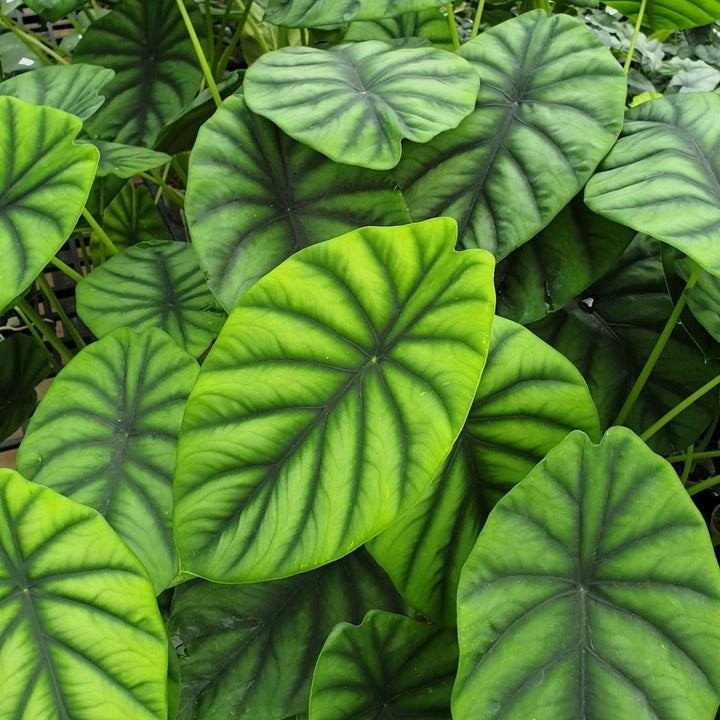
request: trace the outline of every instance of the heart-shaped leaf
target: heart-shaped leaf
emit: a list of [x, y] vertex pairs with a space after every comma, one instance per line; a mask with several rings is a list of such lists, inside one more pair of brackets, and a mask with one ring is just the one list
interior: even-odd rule
[[370, 552], [390, 575], [395, 585], [411, 604], [434, 621], [450, 626], [455, 624], [457, 586], [461, 569], [492, 506], [573, 429], [581, 429], [596, 438], [599, 434], [597, 411], [582, 376], [566, 358], [524, 328], [497, 316], [493, 322], [490, 349], [479, 387], [464, 428], [447, 460], [419, 503], [368, 544]]
[[157, 592], [166, 587], [177, 573], [177, 559], [171, 532], [171, 479], [175, 461], [176, 442], [186, 398], [198, 372], [198, 364], [158, 329], [139, 334], [129, 329], [120, 329], [83, 350], [64, 368], [53, 382], [34, 415], [18, 452], [17, 467], [29, 480], [45, 485], [100, 512], [147, 567]]
[[70, 66], [63, 65], [44, 67], [12, 77], [0, 83], [0, 95], [14, 97], [30, 104], [48, 106], [73, 114], [83, 120], [88, 120], [102, 105], [105, 98], [100, 93], [101, 88], [114, 78], [114, 70], [87, 65], [78, 64]]
[[190, 158], [186, 210], [193, 243], [214, 293], [229, 311], [233, 308], [242, 294], [257, 280], [297, 250], [311, 244], [330, 239], [365, 225], [400, 225], [411, 221], [406, 204], [389, 174], [337, 164], [290, 138], [271, 123], [249, 111], [241, 95], [229, 97], [200, 131]]
[[0, 285], [0, 313], [17, 296], [24, 292], [64, 243], [72, 231], [82, 211], [92, 183], [98, 160], [98, 152], [90, 146], [74, 144], [74, 139], [82, 127], [80, 120], [56, 109], [30, 105], [14, 98], [0, 96], [0, 173], [0, 252], [3, 264], [3, 279]]
[[564, 14], [549, 17], [540, 9], [502, 23], [466, 44], [457, 52], [471, 63], [482, 80], [475, 110], [460, 126], [423, 145], [405, 144], [402, 160], [394, 174], [407, 199], [414, 220], [449, 214], [459, 222], [461, 246], [487, 248], [500, 259], [538, 233], [580, 190], [614, 142], [621, 128], [626, 91], [624, 73], [609, 51], [577, 19]]
[[595, 281], [611, 270], [635, 235], [635, 231], [593, 214], [578, 195], [548, 226], [532, 239], [512, 252], [496, 269], [497, 313], [524, 324], [538, 320], [562, 307], [575, 296], [585, 290]]
[[353, 22], [349, 27], [343, 39], [348, 42], [356, 42], [372, 40], [382, 40], [387, 42], [410, 41], [418, 42], [449, 51], [453, 51], [453, 41], [447, 17], [434, 7], [428, 9], [379, 20]]
[[[720, 2], [716, 0], [648, 0], [642, 22], [654, 30], [672, 30], [682, 28], [688, 28], [712, 24], [716, 20], [720, 19]], [[610, 0], [606, 5], [617, 10], [630, 19], [635, 23], [641, 4], [641, 0]]]
[[374, 610], [369, 612], [359, 626], [343, 622], [337, 625], [330, 634], [319, 656], [313, 677], [309, 716], [311, 720], [367, 720], [383, 718], [414, 717], [450, 719], [450, 698], [458, 661], [457, 639], [452, 632], [423, 624], [404, 616]]
[[326, 638], [336, 623], [345, 621], [359, 623], [367, 610], [378, 608], [402, 612], [402, 603], [388, 579], [363, 550], [314, 571], [279, 581], [233, 586], [194, 581], [176, 589], [168, 628], [180, 659], [182, 690], [179, 720], [199, 720], [215, 717], [251, 717], [255, 720], [283, 720], [293, 714], [307, 711], [313, 669]]
[[720, 115], [720, 96], [715, 93], [684, 93], [649, 101], [628, 110], [621, 137], [586, 187], [585, 200], [592, 211], [663, 241], [684, 252], [710, 273], [720, 277], [720, 124], [707, 121]]
[[346, 554], [381, 531], [417, 501], [434, 476], [461, 429], [474, 395], [487, 352], [494, 301], [491, 257], [482, 251], [454, 254], [455, 222], [443, 217], [424, 223], [393, 228], [365, 228], [302, 250], [259, 281], [240, 300], [208, 356], [187, 404], [179, 445], [175, 485], [175, 538], [187, 571], [224, 582], [248, 582], [283, 577], [317, 567]]
[[400, 159], [402, 138], [425, 143], [446, 129], [456, 127], [473, 109], [479, 86], [478, 76], [468, 63], [456, 55], [432, 48], [397, 48], [379, 40], [336, 46], [328, 51], [306, 47], [285, 48], [263, 55], [247, 71], [244, 84], [245, 98], [250, 109], [275, 123], [290, 136], [339, 162], [380, 170], [393, 168]]
[[86, 4], [86, 0], [25, 0], [25, 4], [35, 12], [51, 23], [55, 22], [68, 15], [78, 8]]
[[400, 15], [406, 13], [431, 7], [439, 7], [443, 5], [443, 0], [269, 0], [264, 18], [267, 22], [288, 27], [315, 27], [330, 26], [349, 22], [353, 20], [372, 20]]
[[0, 440], [4, 439], [14, 432], [32, 413], [37, 403], [36, 386], [50, 373], [50, 355], [30, 336], [18, 333], [11, 335], [0, 342]]
[[578, 431], [564, 441], [494, 508], [462, 572], [458, 597], [459, 669], [453, 697], [453, 717], [457, 720], [481, 718], [574, 720], [578, 718], [671, 718], [675, 720], [712, 720], [720, 692], [720, 573], [704, 522], [669, 464], [656, 455], [627, 428], [611, 428], [598, 446]]
[[[533, 331], [559, 350], [575, 364], [586, 379], [598, 409], [602, 428], [611, 425], [667, 322], [672, 309], [665, 281], [657, 242], [640, 235], [628, 248], [613, 271], [554, 314], [531, 326]], [[682, 328], [676, 328], [625, 423], [640, 433], [720, 372], [720, 363], [706, 361], [705, 356]], [[659, 452], [681, 451], [696, 440], [712, 421], [718, 409], [718, 397], [708, 393], [650, 439], [651, 446]]]
[[105, 87], [107, 103], [85, 124], [92, 137], [133, 145], [152, 147], [164, 123], [172, 118], [191, 100], [199, 86], [202, 75], [191, 43], [175, 0], [123, 0], [110, 12], [93, 23], [87, 30], [73, 52], [73, 61], [113, 68], [116, 77]]
[[139, 173], [152, 169], [169, 162], [172, 158], [168, 155], [145, 148], [103, 141], [94, 140], [90, 143], [97, 148], [100, 154], [100, 159], [97, 171], [98, 178], [110, 175], [114, 175], [120, 178], [130, 178]]
[[0, 469], [0, 683], [3, 717], [30, 720], [45, 718], [80, 718], [87, 720], [106, 720], [111, 717], [138, 720], [167, 720], [166, 694], [167, 638], [150, 583], [140, 563], [100, 516], [92, 510], [26, 480], [14, 471]]
[[91, 272], [76, 288], [77, 310], [81, 319], [97, 337], [102, 337], [120, 327], [131, 327], [137, 330], [159, 328], [171, 336], [179, 346], [195, 357], [199, 356], [217, 336], [225, 320], [225, 313], [217, 304], [204, 279], [192, 247], [186, 243], [155, 242], [139, 244], [127, 249]]

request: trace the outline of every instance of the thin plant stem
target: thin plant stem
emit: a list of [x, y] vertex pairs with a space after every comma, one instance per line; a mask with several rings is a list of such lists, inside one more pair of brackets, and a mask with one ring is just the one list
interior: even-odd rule
[[160, 187], [177, 206], [182, 209], [184, 208], [184, 197], [176, 190], [170, 186], [161, 178], [147, 173], [141, 172], [138, 176]]
[[85, 16], [88, 20], [91, 25], [96, 19], [87, 7], [82, 7], [81, 11]]
[[54, 257], [49, 261], [64, 274], [72, 280], [77, 283], [84, 279], [82, 275], [78, 273], [72, 268], [58, 258]]
[[715, 377], [673, 408], [652, 425], [644, 432], [640, 436], [642, 440], [646, 441], [691, 405], [720, 384], [720, 374]]
[[[250, 14], [248, 14], [247, 17], [247, 23], [260, 47], [263, 54], [270, 52], [270, 49], [265, 40], [259, 27]], [[243, 0], [234, 0], [243, 13], [246, 11], [246, 7], [242, 1]], [[248, 6], [252, 6], [253, 0], [249, 0]], [[247, 12], [249, 13], [249, 7]]]
[[0, 14], [0, 20], [29, 47], [35, 46], [41, 50], [48, 56], [61, 64], [69, 65], [69, 60], [57, 53], [52, 45], [41, 37], [30, 31], [26, 30], [22, 24], [14, 21], [8, 17]]
[[33, 325], [66, 362], [70, 362], [73, 357], [72, 353], [68, 350], [53, 331], [47, 325], [25, 298], [20, 298], [15, 306], [16, 310], [21, 311], [28, 325]]
[[695, 285], [702, 271], [699, 265], [688, 280], [672, 312], [649, 357], [624, 402], [613, 424], [620, 425], [624, 423], [638, 398], [664, 349], [678, 321], [687, 301], [687, 294]]
[[683, 486], [687, 487], [690, 473], [693, 464], [693, 460], [694, 444], [691, 444], [688, 448], [686, 456], [682, 473], [680, 478]]
[[633, 56], [636, 42], [639, 35], [640, 30], [647, 2], [647, 0], [641, 0], [637, 19], [634, 26], [633, 33], [624, 65], [624, 71], [627, 75], [629, 71]]
[[692, 486], [688, 489], [688, 495], [693, 496], [720, 483], [720, 475], [716, 475], [696, 484]]
[[174, 156], [171, 162], [172, 167], [184, 185], [187, 186], [188, 177], [185, 171], [179, 161], [177, 157], [178, 156]]
[[95, 219], [85, 207], [82, 212], [82, 215], [96, 234], [105, 250], [111, 255], [115, 255], [119, 252], [113, 242]]
[[83, 349], [86, 344], [69, 318], [45, 276], [41, 273], [37, 279], [38, 284], [41, 290], [46, 297], [53, 308], [60, 318], [61, 322], [69, 334], [78, 349]]
[[14, 310], [19, 316], [38, 344], [48, 356], [53, 367], [58, 371], [62, 370], [62, 365], [57, 362], [54, 356], [47, 348], [43, 339], [20, 307], [16, 306], [15, 305]]
[[[166, 163], [160, 177], [165, 184], [170, 170], [170, 162]], [[163, 188], [158, 182], [158, 188], [154, 200], [154, 205], [158, 206], [162, 196]]]
[[479, 30], [482, 14], [484, 10], [485, 0], [479, 0], [478, 8], [477, 8], [471, 32], [471, 39], [477, 37]]
[[212, 53], [211, 66], [213, 70], [216, 80], [218, 80], [217, 68], [219, 60], [222, 56], [222, 48], [224, 36], [229, 23], [233, 5], [231, 2], [227, 2], [225, 8], [220, 29], [217, 36]]
[[100, 9], [97, 3], [97, 0], [90, 0], [90, 3], [92, 7], [96, 14], [96, 18], [101, 16], [100, 15], [102, 14]]
[[181, 14], [188, 34], [192, 43], [197, 57], [202, 69], [205, 80], [217, 107], [221, 105], [222, 101], [213, 76], [194, 27], [186, 9], [183, 0], [175, 0]]
[[69, 22], [78, 33], [81, 37], [85, 31], [77, 20], [71, 12], [66, 17]]
[[211, 12], [211, 8], [209, 0], [204, 0], [204, 15], [206, 34], [206, 45], [208, 56], [211, 57], [214, 52], [214, 38], [212, 17]]
[[18, 38], [28, 49], [32, 53], [45, 65], [53, 65], [48, 56], [50, 52], [48, 48], [34, 36], [30, 35], [15, 24], [12, 19], [0, 13], [0, 23]]
[[248, 4], [247, 8], [243, 15], [234, 32], [227, 47], [223, 53], [215, 69], [215, 76], [218, 80], [222, 78], [232, 55], [241, 39], [242, 35], [248, 16], [249, 9], [252, 4]]
[[[694, 453], [692, 457], [694, 461], [705, 459], [720, 458], [720, 450]], [[667, 462], [674, 463], [681, 462], [687, 459], [687, 454], [677, 454], [679, 455], [674, 455], [667, 458]]]
[[453, 45], [453, 48], [456, 50], [460, 47], [460, 43], [454, 14], [454, 9], [452, 3], [447, 3], [445, 7], [447, 14]]

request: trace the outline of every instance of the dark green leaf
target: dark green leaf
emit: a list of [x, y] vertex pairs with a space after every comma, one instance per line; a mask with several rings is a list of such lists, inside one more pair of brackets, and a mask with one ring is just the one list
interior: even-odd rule
[[626, 428], [611, 428], [598, 446], [580, 432], [573, 433], [494, 508], [462, 572], [458, 601], [460, 664], [453, 697], [453, 717], [457, 720], [493, 719], [516, 720], [638, 719], [711, 720], [717, 709], [720, 686], [720, 574], [703, 520], [679, 482], [675, 471]]
[[50, 22], [55, 22], [68, 15], [78, 8], [86, 4], [86, 0], [25, 0], [26, 5], [45, 19]]
[[444, 50], [453, 51], [453, 42], [447, 17], [434, 7], [428, 9], [379, 20], [353, 22], [349, 27], [345, 35], [345, 41], [356, 42], [371, 40], [380, 40], [388, 42], [395, 42], [407, 39], [417, 40]]
[[[720, 278], [702, 271], [694, 287], [687, 292], [687, 305], [695, 317], [705, 328], [717, 342], [720, 342]], [[697, 266], [688, 258], [675, 263], [675, 267], [686, 282]]]
[[381, 531], [418, 500], [435, 475], [461, 429], [474, 395], [487, 352], [494, 301], [491, 256], [481, 251], [454, 254], [455, 222], [443, 217], [424, 223], [393, 228], [366, 228], [302, 250], [255, 284], [239, 301], [209, 355], [188, 401], [180, 440], [175, 485], [175, 538], [187, 571], [223, 582], [247, 582], [283, 577], [317, 567], [346, 554]]
[[228, 310], [232, 309], [241, 295], [257, 280], [294, 252], [308, 245], [333, 238], [364, 225], [399, 225], [411, 221], [405, 202], [388, 174], [337, 164], [288, 137], [269, 122], [251, 113], [239, 95], [227, 99], [215, 115], [201, 130], [191, 156], [186, 208], [193, 243], [214, 292]]

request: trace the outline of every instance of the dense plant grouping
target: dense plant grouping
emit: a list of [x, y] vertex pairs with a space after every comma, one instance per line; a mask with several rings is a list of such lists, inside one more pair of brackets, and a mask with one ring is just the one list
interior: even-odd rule
[[[458, 720], [713, 720], [720, 700], [720, 573], [713, 550], [720, 526], [694, 505], [718, 483], [720, 394], [720, 119], [719, 0], [613, 0], [607, 3], [404, 0], [90, 0], [7, 0], [0, 10], [0, 316], [0, 437], [7, 437], [29, 418], [13, 469], [0, 470], [0, 719], [131, 720], [451, 718]], [[81, 327], [70, 319], [48, 280], [48, 265], [71, 278]], [[82, 274], [57, 255], [70, 236], [80, 238]], [[64, 330], [55, 335], [31, 300], [40, 292]], [[39, 405], [33, 388], [52, 371], [56, 377]], [[48, 25], [35, 33], [22, 22], [34, 12]]]

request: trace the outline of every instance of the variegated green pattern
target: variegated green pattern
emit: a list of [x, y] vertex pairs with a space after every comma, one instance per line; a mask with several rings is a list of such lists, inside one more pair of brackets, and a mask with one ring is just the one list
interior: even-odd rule
[[290, 136], [339, 162], [380, 170], [393, 168], [400, 159], [402, 138], [425, 143], [446, 129], [455, 128], [473, 109], [480, 81], [472, 68], [462, 57], [432, 48], [397, 48], [378, 40], [336, 46], [328, 51], [306, 47], [285, 48], [263, 55], [247, 71], [244, 84], [245, 98], [250, 109], [274, 122]]
[[166, 634], [149, 579], [137, 559], [96, 512], [24, 479], [15, 471], [0, 469], [0, 694], [2, 698], [0, 716], [17, 720], [107, 720], [111, 718], [132, 718], [136, 720], [167, 720], [166, 681], [167, 649]]
[[421, 11], [407, 13], [383, 19], [353, 22], [348, 28], [343, 40], [350, 42], [357, 42], [371, 40], [381, 40], [392, 43], [407, 44], [413, 43], [426, 44], [449, 51], [454, 51], [452, 37], [447, 17], [436, 8], [429, 8]]
[[47, 486], [100, 512], [147, 567], [157, 593], [165, 588], [177, 573], [177, 559], [171, 531], [171, 479], [175, 461], [176, 442], [185, 402], [198, 371], [197, 363], [159, 329], [140, 333], [123, 328], [92, 344], [76, 356], [55, 379], [33, 417], [18, 454], [17, 468], [30, 480]]
[[459, 224], [461, 246], [488, 248], [499, 260], [539, 232], [580, 190], [614, 142], [621, 128], [626, 90], [625, 76], [616, 60], [577, 18], [559, 14], [549, 17], [539, 9], [495, 26], [464, 45], [457, 53], [470, 62], [482, 80], [475, 111], [456, 128], [425, 144], [406, 144], [401, 162], [394, 172], [415, 220], [444, 215], [453, 216]]
[[418, 500], [452, 446], [470, 407], [485, 360], [494, 303], [491, 256], [480, 251], [455, 254], [455, 223], [445, 218], [396, 228], [366, 228], [302, 250], [263, 278], [242, 297], [205, 362], [188, 401], [180, 439], [175, 480], [175, 538], [186, 569], [205, 578], [229, 582], [252, 582], [288, 576], [340, 558], [378, 533]]
[[[648, 0], [643, 17], [643, 24], [655, 30], [670, 30], [709, 25], [720, 18], [720, 2], [716, 0]], [[640, 0], [610, 0], [607, 4], [635, 22], [641, 5]]]

